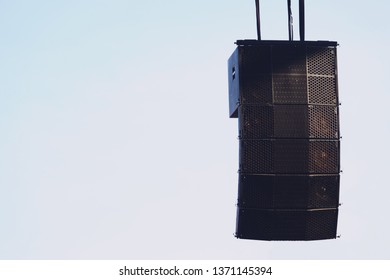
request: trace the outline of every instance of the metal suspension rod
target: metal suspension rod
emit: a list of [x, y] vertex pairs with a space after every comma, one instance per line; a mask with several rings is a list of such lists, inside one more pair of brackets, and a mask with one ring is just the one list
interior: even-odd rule
[[291, 0], [289, 0], [287, 1], [288, 9], [288, 18], [289, 34], [289, 40], [292, 41], [293, 39], [293, 21], [291, 5]]
[[299, 0], [299, 15], [300, 29], [299, 27], [300, 33], [300, 39], [301, 41], [305, 41], [305, 9], [304, 0]]
[[257, 32], [257, 36], [258, 40], [261, 40], [261, 34], [260, 17], [260, 7], [259, 0], [255, 0], [256, 8], [256, 18]]

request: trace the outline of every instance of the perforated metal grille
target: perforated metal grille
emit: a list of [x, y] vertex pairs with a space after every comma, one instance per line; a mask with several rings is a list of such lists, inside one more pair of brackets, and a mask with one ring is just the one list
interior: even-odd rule
[[309, 129], [310, 133], [309, 134], [311, 138], [321, 138], [334, 139], [338, 139], [339, 136], [338, 115], [337, 107], [331, 106], [308, 106], [309, 114]]
[[273, 107], [269, 106], [258, 106], [242, 105], [239, 110], [239, 114], [240, 138], [247, 139], [255, 139], [272, 137], [273, 133]]
[[275, 151], [273, 156], [275, 171], [274, 169], [275, 173], [289, 174], [290, 173], [298, 174], [303, 173], [307, 173], [308, 169], [308, 163], [309, 141], [305, 140], [293, 140], [276, 140], [273, 142]]
[[245, 209], [237, 208], [236, 229], [236, 237], [239, 238], [248, 239], [267, 240], [271, 240], [273, 236], [273, 217], [272, 212], [268, 211], [262, 211], [250, 209]]
[[308, 183], [307, 185], [308, 177], [306, 176], [275, 176], [274, 183], [274, 208], [281, 209], [307, 209], [308, 207], [307, 203], [308, 197]]
[[255, 209], [241, 209], [239, 208], [237, 212], [236, 234], [237, 238], [263, 240], [311, 240], [332, 239], [336, 238], [337, 222], [338, 210], [300, 211], [271, 211]]
[[273, 144], [271, 141], [255, 140], [240, 140], [240, 151], [239, 155], [240, 161], [240, 172], [256, 174], [257, 173], [272, 173], [273, 167], [273, 161], [272, 157], [273, 153]]
[[274, 187], [275, 187], [274, 196], [274, 208], [281, 209], [281, 208], [288, 209], [303, 209], [326, 208], [337, 208], [339, 202], [338, 198], [339, 186], [338, 176], [275, 176]]
[[271, 75], [244, 75], [241, 80], [241, 91], [240, 102], [243, 104], [252, 104], [267, 103], [271, 103], [273, 99], [272, 96], [272, 79]]
[[339, 163], [339, 141], [311, 141], [310, 144], [309, 172], [317, 174], [335, 174], [340, 172]]
[[274, 75], [273, 78], [274, 100], [274, 103], [281, 104], [307, 104], [307, 77], [304, 75]]
[[245, 75], [249, 74], [250, 75], [264, 73], [271, 73], [271, 46], [252, 46], [250, 47], [240, 47], [241, 52], [240, 53], [241, 62], [240, 63], [241, 67], [240, 71]]
[[244, 175], [240, 174], [239, 179], [238, 206], [246, 208], [269, 209], [304, 209], [327, 208], [337, 208], [339, 203], [339, 176], [310, 176], [304, 175], [294, 176], [254, 175]]
[[336, 57], [335, 48], [313, 47], [308, 47], [307, 50], [308, 72], [308, 74], [325, 75], [335, 75], [336, 71]]
[[[305, 46], [289, 45], [291, 46], [272, 46], [272, 55], [271, 52], [271, 46], [253, 46], [239, 47], [240, 54], [239, 65], [229, 66], [229, 78], [232, 84], [239, 84], [239, 98], [241, 104], [256, 104], [263, 103], [268, 104], [272, 103], [279, 104], [316, 104], [337, 105], [336, 62], [335, 48], [321, 47], [307, 47], [307, 56]], [[231, 100], [233, 110], [237, 100], [235, 98], [235, 88], [231, 86]], [[236, 75], [236, 79], [231, 78]], [[308, 73], [305, 72], [307, 67]]]
[[338, 210], [333, 210], [310, 211], [307, 219], [306, 230], [306, 240], [316, 240], [325, 239], [336, 238], [337, 230]]
[[273, 46], [272, 55], [273, 73], [284, 74], [306, 74], [306, 51], [304, 46], [289, 45], [291, 46]]
[[240, 172], [247, 174], [336, 174], [340, 172], [339, 163], [339, 142], [336, 140], [329, 141], [300, 139], [276, 139], [274, 140], [240, 140]]
[[308, 177], [309, 182], [308, 195], [308, 208], [337, 208], [339, 205], [339, 176], [337, 175], [335, 176], [312, 176]]
[[274, 136], [280, 138], [303, 138], [308, 137], [308, 119], [307, 106], [303, 105], [274, 105]]
[[240, 138], [247, 139], [282, 138], [308, 138], [331, 139], [339, 139], [338, 124], [338, 111], [336, 106], [294, 105], [280, 105], [268, 106], [242, 105], [239, 109], [239, 116]]
[[309, 104], [314, 104], [337, 105], [338, 100], [337, 96], [336, 83], [336, 78], [331, 77], [308, 76], [308, 94]]
[[307, 220], [308, 212], [304, 211], [274, 211], [273, 214], [274, 219], [273, 228], [273, 236], [275, 240], [306, 240], [306, 224]]
[[248, 175], [240, 175], [239, 178], [238, 204], [240, 207], [249, 208], [258, 208], [269, 209], [274, 207], [274, 198], [273, 200], [274, 192], [274, 176]]

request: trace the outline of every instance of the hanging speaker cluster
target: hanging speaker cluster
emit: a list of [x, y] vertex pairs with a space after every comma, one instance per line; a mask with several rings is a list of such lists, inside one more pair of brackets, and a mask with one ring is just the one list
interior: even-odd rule
[[243, 40], [235, 42], [238, 46], [228, 61], [229, 81], [229, 109], [231, 118], [238, 118], [239, 128], [239, 177], [236, 231], [236, 237], [246, 239], [271, 240], [316, 240], [336, 238], [339, 199], [340, 145], [336, 42], [322, 41], [276, 41]]

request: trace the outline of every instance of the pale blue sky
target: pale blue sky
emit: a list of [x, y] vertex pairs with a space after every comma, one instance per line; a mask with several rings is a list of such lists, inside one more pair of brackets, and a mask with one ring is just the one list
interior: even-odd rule
[[[375, 1], [375, 6], [366, 1], [306, 1], [306, 40], [331, 40], [339, 42], [339, 83], [341, 106], [342, 162], [341, 203], [338, 232], [342, 239], [316, 242], [269, 242], [234, 239], [237, 189], [238, 148], [236, 119], [228, 119], [227, 59], [234, 50], [234, 40], [255, 38], [255, 9], [253, 0], [180, 1], [86, 0], [49, 1], [45, 0], [1, 0], [0, 8], [0, 259], [390, 259], [390, 228], [388, 224], [390, 188], [388, 173], [390, 153], [389, 81], [390, 41], [388, 18], [390, 7], [389, 1]], [[288, 39], [286, 1], [262, 0], [262, 39]], [[295, 22], [299, 23], [295, 0], [294, 5]]]

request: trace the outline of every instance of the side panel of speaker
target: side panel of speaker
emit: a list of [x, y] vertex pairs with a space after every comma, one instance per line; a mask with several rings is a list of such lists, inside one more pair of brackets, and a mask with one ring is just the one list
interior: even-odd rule
[[229, 116], [232, 118], [237, 118], [238, 116], [238, 112], [237, 110], [240, 103], [239, 101], [240, 97], [240, 92], [239, 88], [240, 84], [239, 61], [239, 48], [237, 48], [231, 56], [228, 61], [228, 76], [229, 98]]

